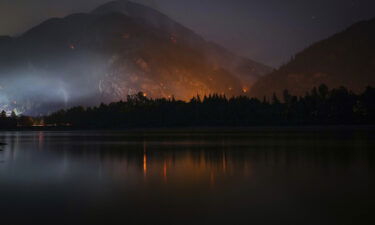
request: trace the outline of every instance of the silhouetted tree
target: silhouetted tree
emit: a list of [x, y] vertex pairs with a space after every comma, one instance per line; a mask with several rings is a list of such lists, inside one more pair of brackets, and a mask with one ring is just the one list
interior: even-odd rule
[[324, 84], [323, 84], [319, 86], [319, 92], [320, 96], [324, 99], [326, 99], [329, 93], [329, 91], [328, 87]]
[[97, 107], [76, 107], [66, 110], [61, 110], [44, 118], [45, 123], [60, 125], [70, 125], [83, 128], [115, 128], [138, 127], [163, 127], [186, 126], [237, 126], [270, 125], [324, 124], [356, 124], [361, 123], [366, 124], [375, 123], [374, 117], [375, 107], [375, 88], [368, 87], [362, 95], [356, 95], [343, 87], [330, 90], [326, 85], [322, 85], [318, 88], [314, 88], [303, 97], [292, 96], [286, 89], [283, 93], [283, 102], [273, 95], [271, 102], [243, 96], [228, 98], [224, 95], [214, 94], [202, 97], [196, 96], [188, 102], [178, 101], [173, 98], [165, 98], [155, 99], [147, 98], [144, 93], [128, 96], [127, 100], [108, 104], [102, 104]]

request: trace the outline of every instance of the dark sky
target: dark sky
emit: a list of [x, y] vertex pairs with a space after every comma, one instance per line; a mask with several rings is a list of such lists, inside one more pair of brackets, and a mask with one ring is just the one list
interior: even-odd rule
[[[213, 40], [239, 54], [246, 56], [272, 66], [277, 66], [286, 61], [295, 53], [316, 41], [327, 37], [358, 21], [375, 17], [375, 0], [133, 0], [151, 5], [181, 23], [191, 28], [209, 40]], [[60, 17], [75, 12], [86, 12], [109, 0], [0, 0], [0, 35], [16, 35], [21, 33], [36, 24], [50, 17]]]

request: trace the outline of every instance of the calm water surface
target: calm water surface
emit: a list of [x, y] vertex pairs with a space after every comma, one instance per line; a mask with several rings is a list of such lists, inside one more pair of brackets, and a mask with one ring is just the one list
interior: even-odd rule
[[0, 132], [0, 141], [8, 143], [0, 152], [0, 220], [5, 224], [144, 224], [340, 224], [375, 224], [375, 128], [262, 128], [243, 131], [197, 132], [170, 131], [128, 132]]

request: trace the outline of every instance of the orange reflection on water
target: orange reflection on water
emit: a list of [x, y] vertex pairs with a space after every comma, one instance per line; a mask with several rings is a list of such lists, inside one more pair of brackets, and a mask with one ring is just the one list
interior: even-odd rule
[[146, 177], [147, 174], [147, 157], [146, 148], [146, 144], [144, 141], [143, 146], [143, 172]]
[[[203, 184], [213, 188], [222, 182], [227, 183], [235, 177], [248, 178], [253, 176], [252, 162], [244, 157], [238, 157], [230, 152], [221, 150], [205, 151], [159, 150], [152, 144], [145, 142], [141, 148], [140, 155], [126, 156], [120, 161], [112, 162], [114, 171], [122, 171], [118, 174], [122, 178], [129, 175], [135, 177], [140, 173], [145, 181], [154, 183], [157, 182], [170, 185], [180, 185], [182, 186]], [[106, 157], [106, 161], [111, 159]]]
[[167, 181], [167, 163], [168, 162], [164, 161], [163, 173], [164, 181]]
[[251, 167], [250, 162], [243, 161], [241, 162], [233, 162], [233, 158], [226, 152], [221, 152], [207, 154], [204, 152], [187, 152], [181, 153], [181, 152], [170, 154], [164, 152], [160, 154], [161, 153], [152, 152], [153, 157], [149, 157], [144, 151], [142, 158], [142, 163], [143, 167], [142, 172], [149, 181], [162, 181], [163, 183], [174, 184], [188, 184], [205, 183], [213, 188], [219, 183], [227, 180], [234, 176], [247, 177], [251, 175]]
[[226, 173], [227, 162], [226, 161], [226, 156], [224, 152], [223, 155], [223, 166], [222, 164], [224, 173]]
[[39, 132], [38, 135], [38, 144], [40, 148], [41, 151], [44, 143], [44, 132]]
[[147, 173], [147, 156], [145, 152], [144, 151], [143, 160], [143, 172], [145, 176]]

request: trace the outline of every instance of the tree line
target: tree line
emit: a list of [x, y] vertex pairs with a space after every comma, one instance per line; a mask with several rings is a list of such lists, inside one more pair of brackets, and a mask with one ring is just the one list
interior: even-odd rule
[[13, 111], [12, 110], [11, 115], [8, 116], [6, 112], [3, 109], [0, 113], [0, 129], [11, 129], [19, 127], [29, 127], [33, 126], [36, 122], [37, 121], [41, 121], [38, 119], [27, 116], [17, 116], [15, 112]]
[[271, 98], [258, 99], [245, 96], [240, 96], [228, 98], [224, 95], [214, 94], [206, 96], [197, 96], [186, 102], [173, 99], [160, 98], [154, 99], [145, 97], [142, 92], [128, 97], [126, 101], [121, 101], [108, 104], [102, 104], [96, 107], [75, 107], [65, 110], [58, 111], [44, 118], [44, 123], [59, 126], [70, 126], [78, 128], [119, 128], [148, 127], [176, 127], [199, 126], [240, 126], [273, 125], [323, 125], [346, 124], [375, 124], [375, 88], [369, 87], [361, 94], [356, 94], [343, 87], [330, 90], [325, 84], [311, 90], [301, 97], [292, 95], [287, 90], [283, 91], [283, 96], [279, 97], [274, 94]]

